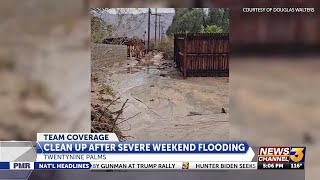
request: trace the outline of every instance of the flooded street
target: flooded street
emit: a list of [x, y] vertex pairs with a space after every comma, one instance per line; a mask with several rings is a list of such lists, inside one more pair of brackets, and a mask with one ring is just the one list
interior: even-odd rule
[[[162, 54], [160, 53], [148, 60], [143, 60], [139, 62], [133, 59], [119, 65], [115, 65], [110, 72], [106, 82], [108, 82], [121, 98], [121, 103], [128, 99], [127, 107], [124, 109], [123, 117], [128, 118], [132, 117], [127, 123], [123, 123], [121, 129], [128, 130], [126, 134], [133, 137], [127, 140], [134, 141], [205, 141], [209, 140], [214, 141], [229, 139], [229, 114], [220, 113], [223, 107], [229, 113], [229, 91], [228, 78], [223, 78], [201, 77], [182, 79], [181, 74], [173, 67], [173, 61], [166, 61], [162, 59]], [[143, 61], [149, 61], [153, 64], [149, 66], [141, 66]]]

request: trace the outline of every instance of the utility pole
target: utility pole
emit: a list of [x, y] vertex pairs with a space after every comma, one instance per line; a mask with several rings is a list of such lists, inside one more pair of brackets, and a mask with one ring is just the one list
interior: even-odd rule
[[157, 40], [156, 42], [157, 36], [157, 16], [160, 16], [160, 14], [157, 14], [157, 8], [155, 8], [155, 12], [153, 15], [152, 13], [150, 14], [155, 16], [155, 46], [156, 44]]
[[162, 23], [161, 28], [161, 39], [164, 39], [164, 27], [163, 23], [165, 22], [160, 22]]
[[155, 8], [155, 46], [157, 42], [156, 40], [157, 38], [156, 39], [157, 33], [156, 34], [157, 28], [157, 8]]
[[161, 14], [159, 14], [159, 31], [158, 29], [159, 33], [159, 37], [158, 35], [159, 39], [159, 43], [161, 40], [160, 31], [161, 21], [160, 23], [161, 18]]
[[151, 51], [150, 50], [150, 20], [151, 10], [152, 9], [148, 8], [148, 41], [147, 52]]

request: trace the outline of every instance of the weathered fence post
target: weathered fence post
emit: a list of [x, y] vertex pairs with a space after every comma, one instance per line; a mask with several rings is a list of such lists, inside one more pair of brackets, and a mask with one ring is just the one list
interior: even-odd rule
[[185, 34], [184, 41], [184, 46], [183, 61], [183, 75], [185, 79], [187, 76], [187, 34]]

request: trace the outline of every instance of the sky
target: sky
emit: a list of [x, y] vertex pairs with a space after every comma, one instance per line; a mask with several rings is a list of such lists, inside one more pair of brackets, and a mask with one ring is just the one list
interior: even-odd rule
[[[140, 13], [144, 13], [148, 12], [148, 8], [116, 8], [119, 9], [124, 10], [134, 14]], [[155, 8], [151, 8], [152, 13], [156, 12], [155, 11], [155, 9], [157, 9], [157, 12], [160, 13], [174, 13], [174, 8]], [[115, 9], [111, 9], [107, 11], [110, 13], [115, 14], [116, 12], [116, 10]]]

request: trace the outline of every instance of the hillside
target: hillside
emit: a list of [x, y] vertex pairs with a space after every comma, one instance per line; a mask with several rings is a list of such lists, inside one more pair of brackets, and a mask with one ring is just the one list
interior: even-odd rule
[[[106, 12], [105, 12], [101, 14], [101, 18], [106, 22], [109, 24], [113, 25], [114, 29], [113, 37], [117, 37], [124, 36], [131, 37], [136, 36], [143, 39], [144, 32], [147, 32], [148, 24], [148, 13], [134, 14], [126, 14], [121, 18], [117, 17], [117, 15]], [[162, 30], [164, 37], [166, 31], [172, 22], [173, 17], [175, 13], [159, 13], [161, 16], [160, 21], [162, 22], [163, 28], [163, 32]], [[155, 34], [155, 17], [151, 15], [150, 26], [150, 39], [154, 38]], [[159, 35], [159, 21], [157, 24], [157, 38]], [[147, 33], [146, 36], [147, 38]]]

